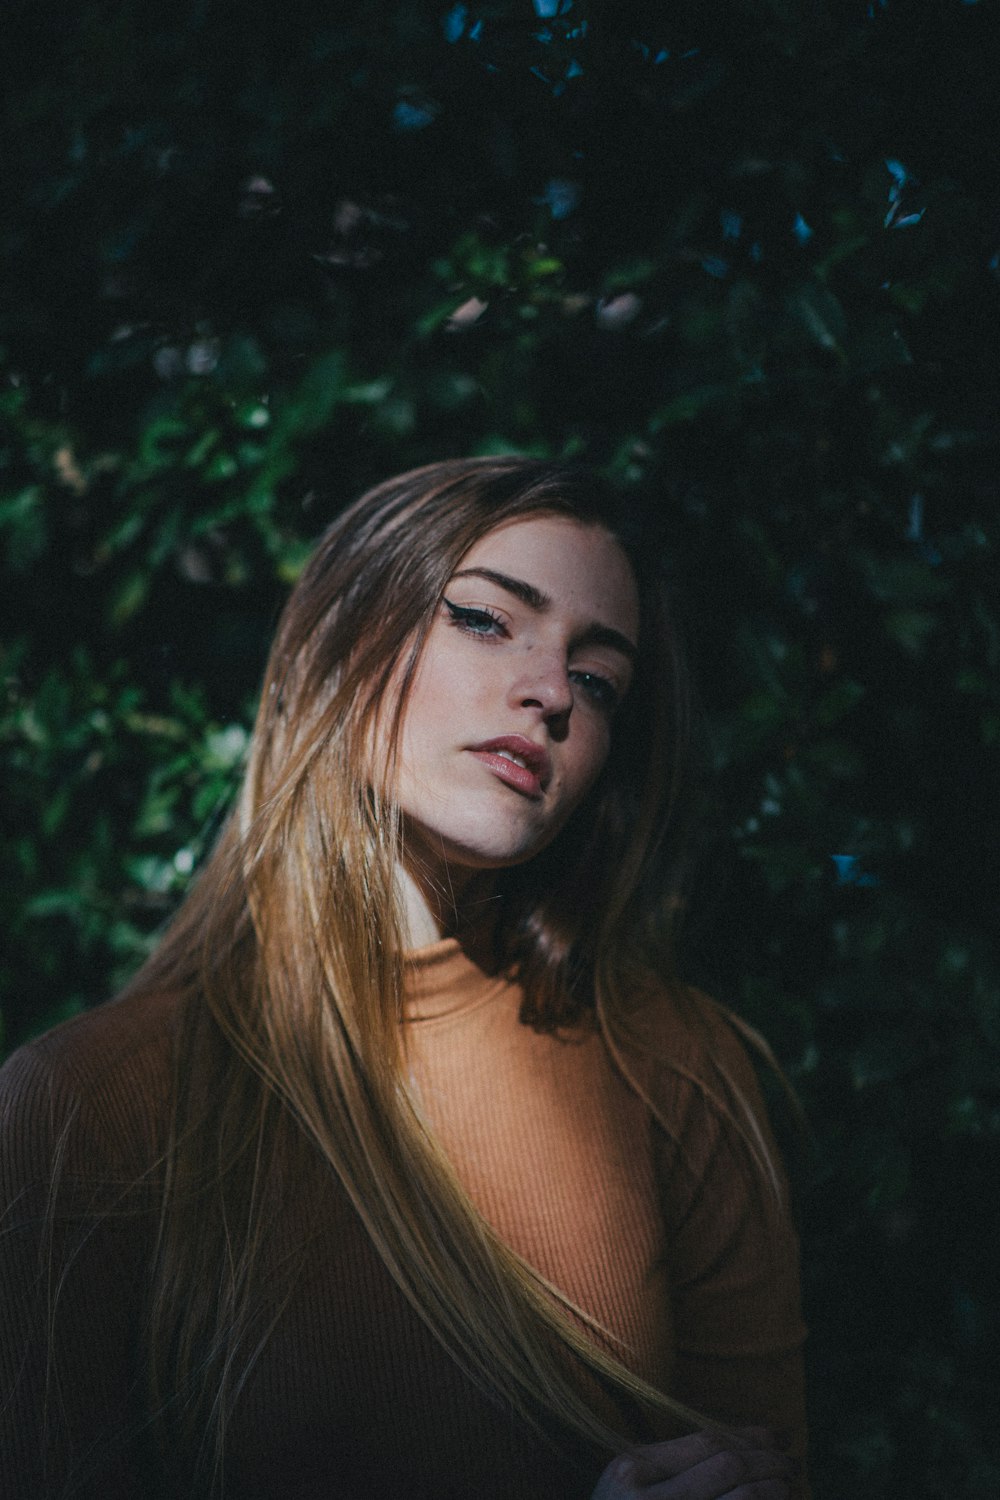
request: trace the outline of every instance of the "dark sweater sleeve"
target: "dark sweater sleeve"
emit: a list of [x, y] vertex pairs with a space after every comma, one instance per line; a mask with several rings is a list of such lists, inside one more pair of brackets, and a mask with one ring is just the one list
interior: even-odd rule
[[127, 1187], [124, 1163], [112, 1148], [106, 1121], [54, 1046], [36, 1043], [17, 1052], [0, 1072], [0, 1493], [23, 1500], [92, 1497], [96, 1500], [134, 1500], [151, 1492], [139, 1458], [140, 1390], [136, 1354], [140, 1301], [135, 1251], [142, 1213]]
[[[675, 1337], [672, 1395], [715, 1420], [736, 1425], [765, 1425], [789, 1435], [795, 1455], [805, 1455], [806, 1431], [802, 1353], [805, 1332], [800, 1309], [798, 1242], [789, 1211], [787, 1185], [754, 1070], [742, 1045], [720, 1011], [706, 997], [696, 996], [692, 1002], [701, 1039], [678, 1069], [665, 1074], [672, 1130], [663, 1143], [660, 1173], [666, 1223]], [[724, 1112], [726, 1088], [714, 1069], [717, 1062], [745, 1104], [746, 1112], [729, 1102], [730, 1119]], [[751, 1152], [740, 1126], [765, 1152], [775, 1172], [770, 1176]], [[797, 1493], [804, 1500], [809, 1488], [803, 1481]], [[704, 1045], [714, 1062], [706, 1067]]]

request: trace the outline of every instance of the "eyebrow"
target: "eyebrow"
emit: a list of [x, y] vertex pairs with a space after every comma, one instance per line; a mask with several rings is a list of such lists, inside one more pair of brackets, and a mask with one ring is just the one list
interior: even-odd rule
[[[471, 568], [455, 572], [453, 578], [474, 577], [483, 578], [497, 585], [539, 613], [547, 611], [552, 605], [551, 597], [528, 582], [489, 568]], [[576, 640], [577, 645], [606, 645], [621, 652], [630, 662], [635, 662], [638, 654], [636, 645], [623, 634], [609, 626], [594, 622], [586, 628]]]

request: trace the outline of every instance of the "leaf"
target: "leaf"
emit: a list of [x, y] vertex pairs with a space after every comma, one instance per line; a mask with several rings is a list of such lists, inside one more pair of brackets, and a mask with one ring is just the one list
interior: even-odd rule
[[900, 647], [908, 653], [915, 656], [921, 655], [925, 650], [930, 637], [938, 627], [938, 617], [928, 612], [912, 609], [891, 610], [885, 617], [884, 624], [886, 632]]
[[847, 320], [841, 303], [826, 286], [816, 281], [802, 285], [789, 295], [789, 308], [800, 321], [815, 343], [824, 349], [843, 355], [847, 331]]
[[855, 710], [865, 695], [866, 689], [862, 684], [850, 679], [842, 678], [835, 684], [818, 700], [813, 712], [813, 716], [818, 724], [828, 726], [840, 721]]

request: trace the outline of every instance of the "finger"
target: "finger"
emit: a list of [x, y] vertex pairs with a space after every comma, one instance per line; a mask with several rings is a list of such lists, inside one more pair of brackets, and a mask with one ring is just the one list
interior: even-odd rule
[[701, 1462], [721, 1453], [759, 1450], [778, 1453], [781, 1447], [776, 1436], [770, 1429], [759, 1427], [738, 1428], [732, 1433], [723, 1433], [707, 1430], [688, 1435], [682, 1438], [641, 1446], [631, 1450], [631, 1456], [635, 1461], [637, 1475], [646, 1482], [667, 1479], [686, 1473]]
[[784, 1481], [760, 1481], [741, 1487], [736, 1491], [724, 1496], [721, 1500], [788, 1500], [792, 1493], [788, 1484]]
[[736, 1450], [730, 1449], [711, 1456], [682, 1474], [657, 1482], [642, 1489], [642, 1500], [752, 1500], [788, 1500], [791, 1484], [796, 1472], [795, 1462], [775, 1450]]

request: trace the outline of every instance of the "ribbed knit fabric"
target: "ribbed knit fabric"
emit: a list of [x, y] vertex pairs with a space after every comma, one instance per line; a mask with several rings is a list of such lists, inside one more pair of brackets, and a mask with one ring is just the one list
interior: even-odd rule
[[[744, 1147], [704, 1091], [707, 1044], [766, 1124], [753, 1071], [732, 1031], [711, 1001], [692, 997], [694, 1023], [664, 999], [651, 1021], [660, 1062], [643, 1079], [667, 1130], [618, 1072], [596, 1030], [544, 1036], [520, 1024], [518, 989], [481, 973], [453, 939], [411, 955], [405, 1038], [414, 1095], [472, 1199], [505, 1240], [602, 1327], [607, 1345], [638, 1372], [682, 1401], [723, 1422], [770, 1424], [804, 1441], [796, 1244], [785, 1210], [752, 1172]], [[135, 998], [101, 1007], [20, 1050], [0, 1073], [0, 1495], [16, 1500], [69, 1496], [137, 1500], [159, 1492], [143, 1433], [143, 1287], [155, 1231], [156, 1167], [163, 1131], [176, 1009], [170, 999]], [[274, 1255], [307, 1244], [295, 1289], [240, 1400], [227, 1442], [226, 1500], [587, 1500], [604, 1461], [586, 1453], [571, 1463], [479, 1392], [442, 1350], [394, 1285], [337, 1182], [329, 1181], [277, 1226]], [[57, 1177], [56, 1214], [50, 1215], [50, 1185]]]

